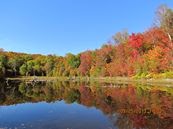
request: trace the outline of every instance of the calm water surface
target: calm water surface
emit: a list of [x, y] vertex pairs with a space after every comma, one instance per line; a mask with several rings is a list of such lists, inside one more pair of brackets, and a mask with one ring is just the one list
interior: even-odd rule
[[155, 86], [124, 84], [114, 84], [92, 83], [85, 83], [63, 82], [29, 84], [25, 82], [12, 82], [8, 85], [2, 82], [0, 84], [0, 129], [31, 129], [29, 128], [38, 129], [173, 129], [173, 88], [165, 87]]

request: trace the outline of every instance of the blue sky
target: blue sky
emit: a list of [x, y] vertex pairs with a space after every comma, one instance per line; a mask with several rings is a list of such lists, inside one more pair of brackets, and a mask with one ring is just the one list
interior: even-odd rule
[[76, 54], [83, 51], [90, 49], [92, 50], [101, 47], [105, 42], [109, 40], [112, 35], [121, 30], [126, 29], [130, 32], [142, 32], [146, 30], [152, 25], [157, 7], [161, 4], [166, 4], [173, 9], [173, 0], [105, 0], [5, 0], [0, 2], [0, 48], [4, 48], [6, 51], [10, 51], [32, 53], [49, 54], [64, 55], [69, 52]]

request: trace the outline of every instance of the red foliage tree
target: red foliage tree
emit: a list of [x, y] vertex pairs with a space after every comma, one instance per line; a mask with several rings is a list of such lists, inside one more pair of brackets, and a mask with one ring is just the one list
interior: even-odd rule
[[143, 38], [144, 39], [142, 34], [140, 33], [136, 34], [132, 33], [132, 34], [129, 38], [129, 44], [130, 44], [132, 48], [137, 49], [138, 49], [142, 46], [143, 42]]
[[80, 58], [81, 64], [80, 62], [79, 70], [82, 75], [89, 75], [89, 71], [91, 67], [92, 59], [92, 55], [91, 57], [92, 52], [91, 51], [87, 51], [83, 53], [81, 53]]

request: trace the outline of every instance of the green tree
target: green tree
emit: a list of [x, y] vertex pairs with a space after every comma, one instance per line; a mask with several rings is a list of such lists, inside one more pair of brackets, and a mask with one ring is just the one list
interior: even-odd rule
[[20, 74], [23, 75], [27, 76], [28, 74], [27, 66], [28, 65], [24, 64], [20, 67]]
[[33, 69], [34, 65], [34, 61], [33, 60], [29, 60], [27, 63], [27, 71], [29, 75], [34, 75], [34, 67]]
[[15, 77], [19, 71], [20, 68], [23, 63], [23, 59], [20, 57], [16, 57], [18, 56], [15, 57], [10, 59], [8, 63], [10, 68], [13, 70], [14, 74]]
[[44, 62], [46, 62], [44, 66], [45, 72], [46, 70], [46, 75], [48, 76], [52, 76], [53, 75], [53, 71], [55, 67], [55, 65], [56, 65], [54, 60], [55, 58], [55, 56], [50, 55], [46, 57], [46, 61]]
[[4, 55], [0, 55], [0, 78], [4, 77], [6, 72], [7, 59]]
[[78, 68], [80, 64], [80, 56], [78, 55], [74, 55], [70, 53], [69, 52], [66, 56], [66, 59], [68, 63], [71, 68]]

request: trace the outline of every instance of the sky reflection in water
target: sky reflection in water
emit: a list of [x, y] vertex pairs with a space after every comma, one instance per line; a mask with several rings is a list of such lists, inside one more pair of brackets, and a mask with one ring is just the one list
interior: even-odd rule
[[[25, 128], [44, 129], [122, 129], [126, 128], [130, 129], [137, 128], [141, 128], [152, 129], [156, 128], [161, 129], [171, 129], [173, 126], [173, 90], [172, 88], [144, 86], [124, 85], [126, 84], [121, 85], [99, 84], [71, 83], [67, 82], [58, 82], [54, 83], [30, 85], [29, 86], [24, 83], [13, 83], [9, 86], [4, 85], [6, 84], [1, 83], [0, 92], [0, 128], [8, 129], [11, 128], [17, 128], [21, 129]], [[144, 111], [142, 113], [138, 112], [142, 110]], [[100, 87], [103, 85], [108, 87]], [[149, 112], [145, 112], [146, 109]]]

